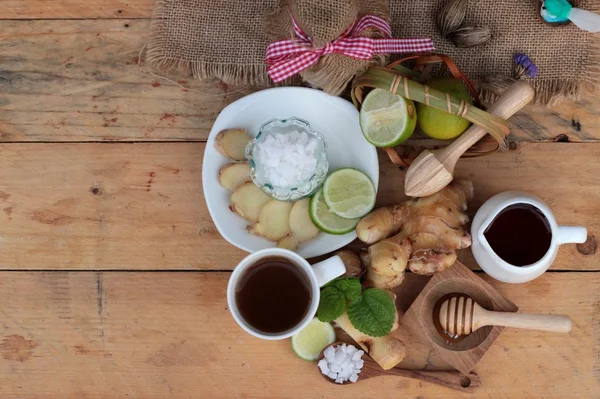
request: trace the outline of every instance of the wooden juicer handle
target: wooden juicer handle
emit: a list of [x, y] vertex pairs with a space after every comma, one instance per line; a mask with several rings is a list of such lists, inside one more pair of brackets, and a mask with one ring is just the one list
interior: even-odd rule
[[[405, 176], [405, 195], [416, 197], [422, 197], [430, 195], [442, 189], [452, 181], [456, 163], [465, 152], [487, 134], [486, 130], [474, 124], [461, 135], [461, 136], [448, 146], [442, 149], [433, 151], [426, 150], [421, 153], [410, 166]], [[512, 84], [487, 111], [496, 116], [507, 119], [533, 100], [535, 92], [526, 82], [519, 81]]]
[[[490, 106], [487, 111], [492, 114], [500, 117], [504, 119], [508, 119], [530, 102], [535, 94], [531, 86], [524, 82], [516, 82], [509, 87], [498, 99], [495, 103]], [[451, 169], [446, 168], [452, 172], [457, 160], [472, 146], [487, 134], [486, 130], [474, 124], [469, 128], [463, 134], [450, 145], [439, 152], [440, 157], [444, 157], [449, 161], [453, 160], [452, 164], [447, 164]]]

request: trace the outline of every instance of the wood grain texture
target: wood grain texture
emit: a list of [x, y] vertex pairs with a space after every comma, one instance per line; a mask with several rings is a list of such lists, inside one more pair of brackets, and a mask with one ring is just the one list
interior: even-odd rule
[[[148, 66], [138, 67], [138, 54], [148, 39], [150, 22], [146, 20], [111, 20], [30, 21], [0, 20], [0, 141], [86, 141], [115, 140], [134, 141], [157, 140], [204, 140], [219, 112], [229, 103], [254, 90], [248, 88], [234, 88], [215, 81], [198, 81], [176, 72], [166, 75], [183, 87], [150, 75]], [[578, 105], [568, 100], [553, 109], [529, 106], [511, 119], [511, 141], [552, 141], [556, 139], [587, 142], [600, 140], [600, 98], [587, 93]], [[68, 10], [77, 10], [66, 1], [51, 4], [63, 4]], [[11, 2], [36, 5], [41, 1]], [[129, 2], [131, 9], [135, 9], [133, 2]], [[88, 7], [98, 7], [97, 2]]]
[[233, 88], [217, 81], [198, 81], [181, 74], [166, 75], [183, 87], [151, 75], [146, 67], [138, 68], [139, 53], [149, 36], [149, 21], [125, 20], [78, 21], [0, 21], [0, 141], [92, 141], [205, 140], [218, 113], [228, 104], [253, 90], [242, 88]]
[[[258, 340], [245, 333], [237, 326], [228, 312], [225, 293], [229, 273], [189, 273], [55, 272], [45, 273], [12, 272], [0, 274], [0, 297], [4, 299], [0, 319], [2, 330], [0, 337], [0, 396], [7, 398], [59, 397], [68, 398], [132, 397], [137, 398], [193, 397], [226, 398], [236, 397], [291, 398], [339, 397], [342, 388], [326, 383], [317, 373], [314, 363], [299, 360], [293, 353], [288, 340], [271, 342]], [[530, 284], [508, 285], [491, 282], [526, 312], [550, 311], [570, 314], [574, 321], [573, 331], [568, 335], [506, 329], [475, 369], [481, 378], [481, 387], [472, 397], [494, 398], [537, 397], [543, 393], [546, 398], [595, 398], [600, 387], [599, 343], [600, 309], [599, 302], [600, 274], [576, 273], [548, 273]], [[354, 398], [374, 397], [397, 398], [400, 389], [403, 397], [430, 397], [461, 398], [463, 394], [414, 380], [382, 377], [344, 388], [343, 397]], [[413, 352], [414, 367], [423, 368], [428, 361]], [[564, 295], [575, 291], [579, 295]]]
[[[117, 269], [121, 270], [232, 269], [245, 254], [227, 243], [216, 230], [204, 202], [201, 180], [201, 167], [205, 143], [118, 143], [112, 144], [100, 143], [62, 144], [0, 144], [0, 269]], [[591, 236], [600, 237], [600, 202], [592, 200], [600, 194], [600, 146], [593, 144], [553, 144], [525, 144], [517, 150], [459, 162], [456, 176], [472, 179], [476, 190], [470, 209], [471, 215], [486, 199], [499, 192], [512, 189], [525, 190], [538, 195], [552, 206], [559, 223], [586, 226]], [[388, 205], [405, 200], [403, 186], [404, 174], [381, 155], [381, 183], [378, 199], [378, 205]], [[580, 270], [600, 270], [600, 255], [596, 248], [582, 253], [575, 244], [562, 246], [553, 269]], [[469, 267], [476, 267], [469, 251], [461, 251], [461, 258]]]
[[150, 18], [155, 4], [155, 0], [97, 0], [93, 1], [71, 0], [3, 0], [0, 6], [0, 19], [68, 19], [72, 18], [76, 19], [93, 18]]

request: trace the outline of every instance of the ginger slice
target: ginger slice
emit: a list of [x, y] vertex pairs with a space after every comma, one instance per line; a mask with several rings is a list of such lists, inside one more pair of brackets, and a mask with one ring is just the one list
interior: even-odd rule
[[297, 250], [300, 244], [316, 237], [321, 232], [312, 222], [309, 215], [310, 198], [305, 198], [294, 203], [289, 216], [289, 225], [291, 234], [279, 240], [277, 247], [293, 250]]
[[247, 183], [244, 183], [233, 191], [230, 198], [230, 208], [233, 212], [246, 219], [252, 221], [257, 221], [259, 217], [259, 214], [262, 209], [271, 199], [270, 197], [263, 193], [261, 189], [251, 182]]
[[251, 138], [245, 129], [225, 129], [218, 133], [215, 139], [214, 146], [217, 151], [224, 156], [234, 161], [241, 161], [246, 159], [245, 154], [245, 150]]
[[294, 203], [275, 200], [269, 200], [261, 210], [257, 222], [247, 227], [249, 233], [260, 236], [270, 241], [276, 241], [281, 239], [290, 233], [290, 214]]
[[239, 187], [239, 186], [243, 184], [251, 181], [250, 174], [250, 166], [248, 162], [240, 162], [238, 163], [231, 163], [227, 164], [220, 168], [218, 175], [218, 181], [221, 186], [232, 191]]

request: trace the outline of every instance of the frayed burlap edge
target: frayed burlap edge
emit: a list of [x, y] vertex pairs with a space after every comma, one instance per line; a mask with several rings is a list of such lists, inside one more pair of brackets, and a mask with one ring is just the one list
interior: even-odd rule
[[193, 77], [199, 79], [217, 78], [227, 84], [236, 85], [261, 86], [262, 87], [273, 86], [273, 83], [268, 76], [266, 72], [266, 65], [262, 64], [216, 64], [206, 63], [202, 61], [189, 61], [166, 57], [162, 50], [166, 44], [166, 41], [161, 33], [164, 29], [165, 14], [163, 14], [166, 4], [170, 0], [157, 0], [154, 10], [150, 30], [150, 39], [147, 44], [147, 50], [145, 56], [146, 62], [162, 72], [166, 72], [175, 69]]
[[[600, 34], [588, 34], [588, 40], [590, 41], [589, 52], [587, 62], [588, 64], [582, 77], [578, 79], [562, 79], [560, 78], [548, 80], [527, 79], [528, 83], [534, 88], [535, 92], [533, 103], [546, 106], [553, 106], [557, 105], [565, 98], [575, 101], [580, 99], [584, 89], [594, 93], [600, 80]], [[514, 79], [506, 77], [483, 82], [480, 91], [480, 98], [483, 104], [488, 106], [494, 102], [500, 94]], [[600, 2], [599, 4], [589, 8], [589, 10], [595, 13], [600, 13]]]

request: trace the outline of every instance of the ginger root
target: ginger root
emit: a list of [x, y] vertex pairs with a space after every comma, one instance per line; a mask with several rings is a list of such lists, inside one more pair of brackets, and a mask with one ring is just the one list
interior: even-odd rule
[[458, 180], [453, 182], [442, 190], [428, 197], [413, 199], [398, 205], [378, 208], [360, 220], [357, 226], [356, 231], [359, 239], [368, 244], [376, 243], [400, 231], [407, 222], [417, 217], [426, 216], [437, 218], [441, 220], [450, 227], [458, 228], [468, 222], [468, 216], [464, 213], [468, 202], [473, 196], [473, 186], [470, 180]]
[[321, 232], [312, 222], [309, 215], [309, 209], [310, 199], [306, 198], [294, 203], [289, 215], [289, 219], [290, 235], [284, 237], [277, 242], [277, 247], [295, 251], [301, 244], [314, 238]]
[[239, 162], [237, 163], [229, 163], [220, 168], [218, 175], [218, 181], [220, 185], [227, 189], [232, 191], [243, 184], [251, 181], [250, 172], [251, 168], [249, 162]]
[[377, 209], [362, 219], [357, 226], [357, 235], [363, 241], [371, 245], [367, 254], [363, 255], [363, 260], [367, 266], [366, 283], [377, 288], [390, 289], [400, 285], [406, 268], [417, 274], [430, 275], [451, 267], [456, 260], [456, 249], [468, 248], [471, 244], [471, 236], [461, 228], [469, 219], [465, 213], [467, 202], [473, 197], [473, 187], [471, 181], [457, 180], [437, 193], [427, 197], [410, 200], [398, 205]]
[[[382, 337], [372, 337], [361, 332], [353, 326], [346, 312], [335, 320], [336, 324], [344, 330], [352, 339], [356, 341], [367, 354], [385, 370], [393, 368], [403, 360], [406, 354], [406, 349], [404, 343], [398, 339], [388, 334]], [[396, 320], [392, 331], [398, 328], [398, 315], [396, 312]]]
[[243, 184], [235, 189], [232, 193], [230, 199], [230, 208], [233, 212], [250, 221], [258, 221], [261, 210], [271, 199], [270, 197], [263, 193], [261, 189], [251, 182]]
[[270, 241], [277, 241], [288, 235], [290, 232], [290, 215], [293, 205], [291, 202], [286, 202], [275, 200], [273, 199], [266, 203], [259, 212], [258, 221], [255, 223], [247, 227], [247, 231], [252, 234], [263, 237]]
[[364, 274], [365, 270], [359, 257], [356, 253], [350, 250], [343, 250], [335, 252], [335, 255], [339, 256], [344, 264], [346, 271], [342, 277], [353, 277], [360, 278]]
[[239, 129], [226, 129], [219, 132], [215, 138], [214, 145], [215, 149], [222, 155], [234, 161], [242, 161], [246, 159], [245, 154], [246, 145], [251, 141], [251, 137], [248, 135], [246, 129]]

